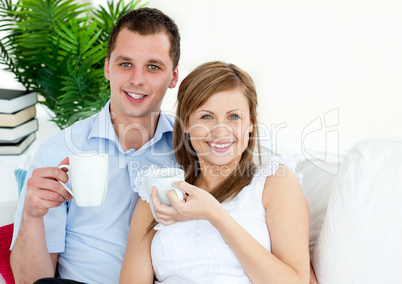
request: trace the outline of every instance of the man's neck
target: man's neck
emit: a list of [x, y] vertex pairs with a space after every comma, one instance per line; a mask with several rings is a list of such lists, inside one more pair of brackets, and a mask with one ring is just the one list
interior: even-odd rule
[[124, 118], [118, 117], [113, 117], [113, 114], [111, 112], [111, 118], [114, 129], [121, 145], [124, 151], [129, 149], [133, 149], [138, 150], [146, 143], [154, 137], [158, 122], [159, 118], [159, 114], [155, 114], [151, 116], [137, 118], [137, 117]]

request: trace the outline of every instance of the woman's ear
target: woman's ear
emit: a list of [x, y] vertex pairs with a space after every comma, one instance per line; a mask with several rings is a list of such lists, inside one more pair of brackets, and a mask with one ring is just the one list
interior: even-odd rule
[[250, 123], [248, 129], [250, 134], [251, 133], [254, 131], [254, 123], [252, 119], [250, 119]]

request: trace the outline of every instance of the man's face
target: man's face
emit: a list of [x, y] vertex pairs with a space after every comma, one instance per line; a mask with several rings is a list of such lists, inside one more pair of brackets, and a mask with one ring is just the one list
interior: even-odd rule
[[120, 32], [117, 37], [114, 50], [111, 53], [110, 59], [105, 61], [105, 77], [110, 81], [111, 93], [111, 104], [110, 111], [116, 115], [115, 120], [118, 123], [135, 121], [138, 122], [138, 118], [150, 119], [152, 113], [159, 113], [162, 100], [168, 88], [175, 88], [178, 78], [178, 72], [177, 65], [173, 72], [173, 62], [169, 55], [170, 43], [168, 36], [164, 33], [160, 33], [143, 36], [137, 33], [124, 28]]

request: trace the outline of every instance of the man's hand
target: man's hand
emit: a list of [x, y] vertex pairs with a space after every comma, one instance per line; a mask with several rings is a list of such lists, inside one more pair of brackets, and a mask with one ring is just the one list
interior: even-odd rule
[[[72, 199], [72, 197], [58, 181], [67, 182], [68, 180], [68, 176], [65, 171], [60, 169], [57, 167], [47, 167], [45, 168], [38, 168], [33, 171], [32, 175], [27, 182], [26, 194], [24, 208], [25, 213], [32, 217], [37, 218], [45, 216], [50, 208], [61, 206], [62, 203]], [[65, 158], [60, 164], [69, 164], [69, 158]]]

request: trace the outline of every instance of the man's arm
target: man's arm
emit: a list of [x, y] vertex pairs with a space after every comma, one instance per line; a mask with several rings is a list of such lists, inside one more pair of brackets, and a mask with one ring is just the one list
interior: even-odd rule
[[[32, 283], [40, 278], [49, 277], [54, 277], [56, 268], [58, 254], [49, 254], [46, 243], [45, 229], [44, 224], [44, 217], [50, 208], [59, 206], [64, 202], [71, 199], [71, 196], [58, 181], [59, 180], [67, 183], [68, 177], [65, 172], [55, 167], [41, 168], [34, 170], [27, 183], [25, 199], [19, 231], [11, 253], [10, 261], [14, 276], [17, 283]], [[62, 164], [68, 163], [68, 160], [63, 160]]]
[[27, 214], [23, 213], [20, 229], [17, 239], [11, 253], [10, 262], [16, 283], [32, 283], [40, 278], [47, 277], [54, 277], [57, 263], [58, 254], [49, 254], [46, 243], [43, 218], [30, 218]]

